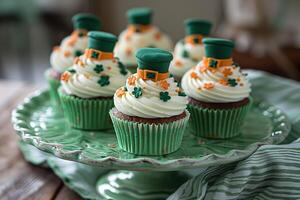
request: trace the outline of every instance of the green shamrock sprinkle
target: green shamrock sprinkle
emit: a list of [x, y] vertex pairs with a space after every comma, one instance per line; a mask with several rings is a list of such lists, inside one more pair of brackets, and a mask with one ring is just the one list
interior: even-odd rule
[[160, 99], [164, 101], [165, 102], [166, 102], [172, 98], [170, 97], [168, 92], [160, 92]]
[[178, 96], [181, 96], [185, 97], [187, 95], [183, 92], [181, 90], [178, 94]]
[[217, 68], [218, 61], [214, 60], [210, 60], [209, 67], [216, 68]]
[[97, 73], [101, 73], [100, 72], [104, 71], [103, 66], [104, 65], [98, 64], [94, 67], [94, 71]]
[[142, 88], [138, 87], [134, 87], [134, 91], [133, 89], [132, 93], [136, 98], [139, 98], [142, 94]]
[[67, 71], [73, 74], [76, 73], [76, 70], [74, 69], [70, 69]]
[[170, 78], [174, 77], [174, 75], [170, 73], [169, 75], [169, 79]]
[[76, 50], [74, 54], [77, 58], [78, 57], [82, 55], [84, 53], [82, 51], [78, 50]]
[[184, 58], [188, 58], [189, 56], [189, 55], [188, 51], [184, 50], [183, 49], [182, 55]]
[[98, 84], [102, 87], [110, 84], [109, 77], [110, 76], [104, 75], [103, 76], [102, 75], [98, 81]]
[[237, 84], [237, 83], [236, 79], [228, 79], [228, 83], [231, 87], [235, 87]]
[[127, 69], [124, 64], [119, 61], [118, 62], [118, 66], [120, 70], [120, 73], [125, 76], [125, 75], [129, 74], [128, 73]]

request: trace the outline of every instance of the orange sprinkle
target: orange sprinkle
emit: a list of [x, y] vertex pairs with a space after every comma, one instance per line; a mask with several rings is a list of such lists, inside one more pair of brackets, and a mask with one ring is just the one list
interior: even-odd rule
[[74, 63], [82, 67], [84, 67], [84, 63], [81, 61], [79, 57], [77, 57], [74, 59]]
[[106, 68], [109, 70], [113, 69], [109, 66]]
[[71, 52], [69, 51], [65, 51], [64, 54], [65, 57], [69, 57], [71, 54]]
[[129, 48], [126, 48], [126, 55], [129, 56], [133, 53], [132, 52], [131, 48], [127, 47]]
[[220, 78], [219, 83], [226, 86], [227, 84], [228, 86], [228, 82], [224, 79], [221, 79]]
[[175, 60], [175, 65], [179, 67], [182, 67], [183, 65], [183, 63], [179, 60]]
[[113, 63], [117, 63], [117, 59], [113, 59], [112, 61]]
[[117, 97], [123, 97], [121, 96], [125, 95], [125, 90], [123, 88], [119, 88], [116, 92]]
[[214, 88], [214, 84], [212, 83], [204, 83], [203, 87], [205, 87], [203, 88], [210, 90], [208, 89], [213, 89]]
[[136, 77], [135, 76], [132, 76], [128, 77], [127, 81], [128, 79], [128, 84], [131, 85], [135, 85], [136, 79]]
[[240, 86], [244, 86], [244, 84], [242, 83], [240, 83]]
[[67, 72], [64, 72], [61, 76], [61, 80], [66, 82], [70, 79], [70, 75], [71, 76], [69, 72], [65, 71]]
[[165, 80], [161, 81], [160, 82], [160, 86], [165, 90], [167, 90], [169, 88], [170, 84]]
[[60, 49], [60, 47], [58, 46], [54, 46], [53, 49], [53, 51], [59, 51]]
[[229, 68], [225, 68], [222, 73], [223, 73], [224, 77], [226, 78], [231, 75], [232, 75], [232, 70]]
[[239, 82], [242, 80], [239, 78], [236, 79], [238, 83]]
[[206, 71], [207, 71], [208, 68], [205, 66], [201, 66], [200, 68], [200, 72], [202, 72], [202, 73]]
[[196, 74], [198, 73], [193, 72], [190, 74], [191, 78], [195, 79], [199, 79], [198, 75]]
[[158, 32], [157, 33], [156, 32], [154, 36], [156, 40], [160, 40], [161, 38], [161, 34], [162, 33]]
[[177, 87], [175, 91], [178, 93], [182, 91], [182, 89], [178, 87]]

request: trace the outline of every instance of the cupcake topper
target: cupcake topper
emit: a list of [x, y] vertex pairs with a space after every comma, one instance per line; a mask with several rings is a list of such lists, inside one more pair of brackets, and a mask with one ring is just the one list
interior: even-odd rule
[[102, 60], [107, 59], [113, 59], [113, 50], [115, 45], [117, 41], [117, 37], [114, 35], [109, 33], [97, 31], [92, 31], [88, 33], [88, 49], [86, 49], [85, 54], [88, 57], [92, 59]]
[[74, 15], [72, 19], [73, 25], [75, 30], [80, 30], [80, 29], [88, 31], [93, 31], [100, 30], [101, 24], [97, 16], [94, 15], [89, 13], [81, 13]]
[[158, 81], [163, 80], [169, 77], [169, 66], [170, 62], [173, 58], [172, 54], [169, 52], [161, 49], [155, 48], [142, 48], [137, 51], [136, 56], [138, 65], [137, 76], [145, 80], [147, 80]]
[[205, 52], [205, 56], [207, 56], [203, 58], [204, 65], [206, 65], [209, 67], [215, 68], [223, 66], [228, 66], [233, 64], [232, 58], [231, 58], [234, 45], [233, 41], [225, 39], [217, 38], [206, 38], [201, 41], [204, 43]]
[[185, 29], [186, 35], [185, 40], [187, 43], [194, 44], [201, 44], [202, 42], [202, 37], [208, 35], [209, 35], [212, 25], [209, 21], [195, 18], [196, 19], [189, 19], [185, 20], [184, 25], [185, 23]]
[[147, 25], [151, 24], [152, 12], [153, 11], [149, 8], [134, 8], [129, 10], [128, 9], [127, 14], [128, 20], [130, 24], [139, 25]]

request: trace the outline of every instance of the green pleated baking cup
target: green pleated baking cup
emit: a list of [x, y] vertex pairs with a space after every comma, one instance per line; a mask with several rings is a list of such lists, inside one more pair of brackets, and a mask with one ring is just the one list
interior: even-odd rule
[[51, 102], [52, 102], [54, 106], [60, 106], [60, 99], [57, 91], [59, 87], [61, 84], [60, 85], [60, 80], [54, 78], [49, 75], [49, 71], [48, 69], [45, 73], [45, 76], [48, 82], [50, 95]]
[[193, 134], [197, 136], [202, 137], [214, 139], [222, 139], [231, 138], [239, 135], [241, 127], [246, 116], [250, 108], [253, 100], [249, 98], [250, 102], [246, 104], [237, 108], [225, 109], [216, 109], [206, 108], [190, 104], [189, 103], [187, 107], [191, 115], [189, 123], [190, 129]]
[[171, 153], [179, 149], [181, 145], [182, 140], [188, 121], [190, 114], [186, 109], [186, 116], [183, 118], [172, 122], [159, 124], [142, 123], [125, 120], [118, 117], [114, 115], [112, 111], [110, 111], [110, 114], [116, 134], [119, 147], [125, 151], [137, 155], [163, 155]]
[[113, 99], [85, 99], [65, 94], [60, 89], [58, 90], [64, 114], [69, 123], [71, 127], [84, 130], [103, 130], [112, 128], [112, 123], [109, 114], [110, 109], [114, 106]]

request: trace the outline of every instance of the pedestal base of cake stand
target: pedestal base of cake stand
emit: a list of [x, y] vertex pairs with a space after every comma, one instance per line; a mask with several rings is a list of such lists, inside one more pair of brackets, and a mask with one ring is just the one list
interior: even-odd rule
[[102, 177], [98, 180], [97, 185], [97, 191], [102, 197], [106, 199], [129, 200], [160, 200], [165, 199], [177, 189], [181, 185], [190, 177], [188, 175], [182, 172], [152, 172], [148, 171], [144, 172], [129, 171], [117, 170], [118, 171], [113, 171]]

